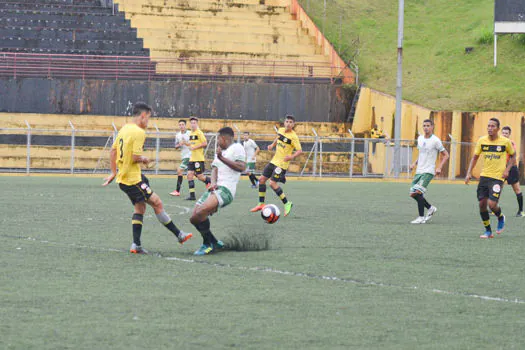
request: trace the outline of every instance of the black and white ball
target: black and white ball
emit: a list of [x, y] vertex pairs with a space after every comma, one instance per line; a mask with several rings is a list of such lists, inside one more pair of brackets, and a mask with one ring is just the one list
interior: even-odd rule
[[265, 205], [261, 211], [261, 216], [268, 224], [272, 224], [278, 221], [278, 220], [280, 216], [280, 211], [279, 209], [276, 205], [272, 204], [267, 204], [269, 205]]

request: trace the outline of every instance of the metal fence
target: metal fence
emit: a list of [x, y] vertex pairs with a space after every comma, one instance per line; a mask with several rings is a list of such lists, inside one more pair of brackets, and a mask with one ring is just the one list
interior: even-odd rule
[[[70, 121], [69, 125], [51, 129], [33, 128], [27, 123], [25, 128], [0, 128], [0, 148], [3, 150], [0, 157], [0, 172], [36, 173], [109, 173], [109, 152], [118, 131], [115, 125], [99, 130], [87, 130], [79, 129]], [[291, 162], [288, 171], [290, 175], [324, 177], [353, 177], [386, 178], [393, 177], [393, 160], [394, 144], [393, 140], [379, 139], [355, 138], [350, 134], [346, 137], [329, 137], [319, 136], [314, 128], [310, 136], [299, 135], [304, 153]], [[175, 174], [180, 160], [180, 151], [174, 148], [176, 131], [160, 130], [155, 124], [148, 129], [143, 153], [152, 160], [152, 167], [143, 169], [147, 174]], [[464, 176], [474, 149], [474, 144], [449, 141], [442, 142], [450, 154], [450, 159], [445, 165], [440, 179], [452, 179]], [[269, 134], [251, 133], [250, 137], [257, 143], [261, 150], [257, 160], [256, 171], [259, 174], [275, 152], [267, 150], [267, 146], [275, 139], [276, 134], [273, 129]], [[412, 176], [410, 166], [418, 155], [415, 140], [401, 140], [401, 177], [408, 178]], [[214, 157], [217, 143], [216, 133], [206, 133], [208, 144], [205, 153], [207, 170]], [[241, 131], [234, 125], [237, 142], [241, 142]]]

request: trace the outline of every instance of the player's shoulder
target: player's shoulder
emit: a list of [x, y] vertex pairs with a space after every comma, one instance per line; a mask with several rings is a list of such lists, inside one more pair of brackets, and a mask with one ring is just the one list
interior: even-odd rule
[[284, 134], [285, 132], [285, 128], [284, 127], [280, 127], [279, 129], [278, 127], [278, 133], [280, 134]]

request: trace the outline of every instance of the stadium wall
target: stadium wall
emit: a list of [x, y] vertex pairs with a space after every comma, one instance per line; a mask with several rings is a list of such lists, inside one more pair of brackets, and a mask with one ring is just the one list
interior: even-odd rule
[[34, 113], [35, 111], [51, 114], [80, 114], [124, 116], [130, 114], [133, 102], [141, 100], [154, 106], [156, 116], [177, 118], [191, 115], [241, 120], [279, 121], [288, 113], [296, 115], [299, 120], [311, 122], [344, 122], [351, 98], [346, 96], [341, 87], [329, 83], [317, 83], [311, 84], [232, 81], [222, 82], [170, 81], [101, 80], [26, 78], [20, 79], [2, 78], [0, 82], [0, 112]]
[[[402, 109], [402, 133], [401, 138], [407, 140], [414, 140], [422, 129], [422, 120], [429, 118], [435, 121], [435, 133], [442, 141], [451, 141], [451, 135], [455, 142], [470, 143], [475, 143], [479, 137], [486, 135], [487, 125], [490, 118], [496, 117], [501, 121], [501, 126], [510, 126], [512, 130], [512, 139], [515, 143], [518, 153], [518, 161], [523, 169], [523, 150], [525, 150], [525, 112], [472, 112], [450, 111], [434, 111], [403, 100]], [[352, 131], [356, 137], [369, 137], [371, 129], [375, 123], [392, 138], [394, 131], [395, 97], [380, 92], [366, 87], [362, 87], [359, 100], [356, 109], [356, 113], [352, 127]], [[452, 167], [448, 163], [442, 171], [450, 176], [463, 177], [473, 154], [473, 148], [458, 144], [456, 148], [456, 166]], [[374, 156], [370, 158], [371, 171], [380, 171], [384, 168], [385, 160], [385, 155], [382, 148], [378, 148]], [[474, 171], [474, 176], [479, 176], [481, 160]], [[417, 156], [416, 150], [412, 157]], [[455, 168], [455, 174], [450, 173]], [[523, 176], [523, 170], [519, 173]]]

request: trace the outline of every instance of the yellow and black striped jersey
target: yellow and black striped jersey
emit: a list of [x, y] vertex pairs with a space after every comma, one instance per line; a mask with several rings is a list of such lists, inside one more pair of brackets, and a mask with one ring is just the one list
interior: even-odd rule
[[[206, 142], [206, 139], [204, 133], [199, 129], [198, 129], [194, 131], [191, 131], [189, 138], [191, 146], [194, 147], [200, 145], [205, 142]], [[191, 151], [190, 162], [201, 162], [205, 161], [205, 157], [204, 154], [205, 148], [198, 148], [200, 149], [193, 150]]]
[[115, 141], [112, 146], [117, 152], [117, 162], [118, 172], [116, 182], [119, 183], [130, 186], [139, 183], [141, 180], [141, 171], [140, 164], [133, 162], [133, 155], [142, 155], [145, 138], [145, 130], [133, 123], [131, 123], [123, 126], [119, 132]]
[[285, 170], [289, 167], [289, 161], [285, 161], [284, 158], [289, 155], [291, 155], [294, 151], [301, 150], [301, 145], [298, 137], [295, 131], [286, 132], [286, 128], [278, 128], [278, 138], [276, 146], [276, 151], [274, 156], [271, 161], [271, 163]]
[[477, 142], [475, 150], [475, 154], [481, 156], [483, 159], [483, 164], [481, 176], [500, 180], [504, 180], [502, 176], [507, 166], [507, 155], [514, 155], [515, 152], [511, 142], [508, 138], [500, 137], [494, 140], [490, 140], [489, 136], [483, 136]]

